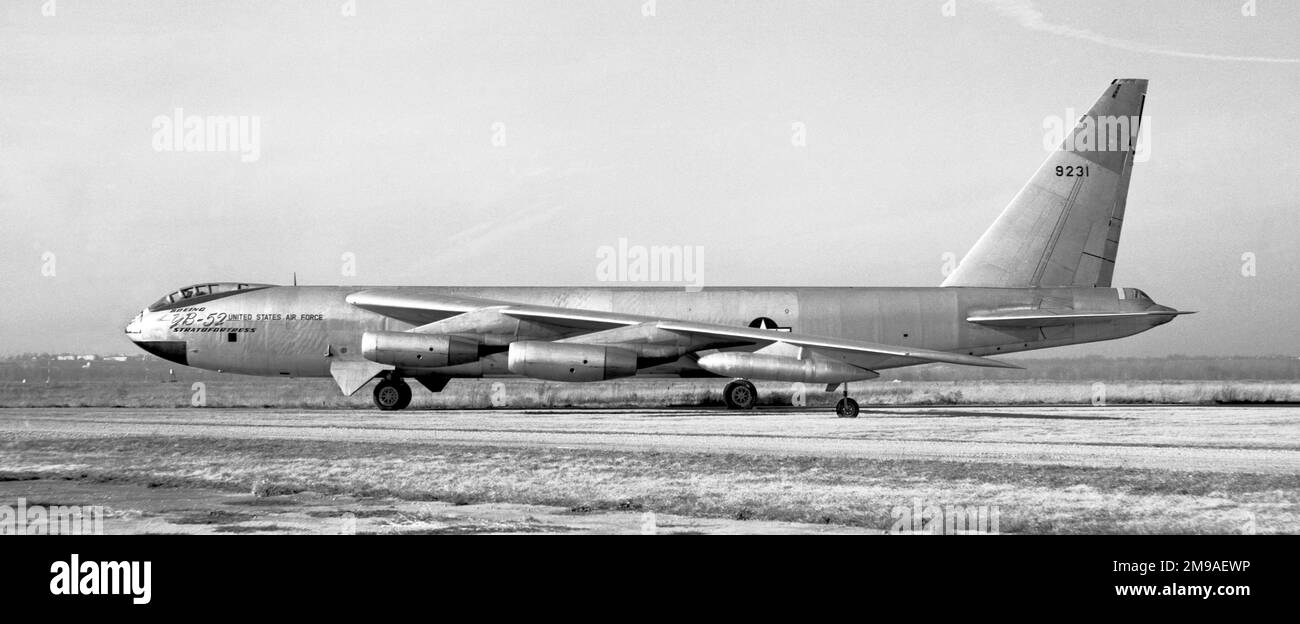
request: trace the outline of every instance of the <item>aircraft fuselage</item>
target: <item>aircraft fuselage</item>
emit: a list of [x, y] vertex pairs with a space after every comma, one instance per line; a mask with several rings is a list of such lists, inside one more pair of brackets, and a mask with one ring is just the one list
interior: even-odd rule
[[[663, 288], [411, 287], [402, 292], [476, 297], [529, 304], [770, 329], [976, 355], [992, 355], [1112, 339], [1139, 333], [1170, 320], [1173, 316], [1146, 316], [1035, 327], [988, 326], [966, 320], [988, 310], [1033, 309], [1046, 305], [1089, 312], [1139, 312], [1171, 309], [1157, 305], [1138, 290], [1110, 288], [711, 288], [697, 293]], [[128, 336], [143, 348], [168, 359], [199, 368], [239, 374], [303, 377], [329, 377], [332, 360], [360, 358], [362, 334], [369, 331], [407, 331], [418, 325], [353, 306], [344, 298], [367, 287], [275, 286], [239, 292], [211, 300], [142, 312], [127, 328]], [[505, 353], [491, 353], [472, 363], [438, 369], [433, 372], [450, 377], [508, 376]], [[700, 374], [688, 357], [643, 370], [639, 374]], [[553, 333], [532, 337], [527, 323], [519, 323], [504, 340], [564, 338]]]

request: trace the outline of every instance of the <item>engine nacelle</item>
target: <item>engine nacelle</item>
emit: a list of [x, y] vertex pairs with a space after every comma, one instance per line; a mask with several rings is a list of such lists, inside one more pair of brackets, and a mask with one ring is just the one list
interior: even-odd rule
[[808, 359], [743, 352], [719, 352], [700, 357], [697, 364], [706, 371], [726, 377], [737, 377], [750, 379], [831, 384], [878, 378], [878, 373], [836, 360], [818, 358]]
[[445, 335], [382, 331], [378, 332], [364, 332], [362, 339], [362, 354], [367, 360], [400, 368], [413, 369], [437, 368], [473, 362], [479, 359], [477, 340]]
[[580, 382], [599, 381], [634, 375], [637, 369], [637, 357], [634, 352], [619, 348], [593, 345], [536, 341], [517, 341], [510, 344], [508, 356], [508, 368], [512, 373], [528, 377], [548, 380]]

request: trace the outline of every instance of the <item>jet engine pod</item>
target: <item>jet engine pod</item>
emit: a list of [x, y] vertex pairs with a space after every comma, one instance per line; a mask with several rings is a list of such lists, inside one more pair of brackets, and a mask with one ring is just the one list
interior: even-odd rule
[[446, 335], [380, 331], [382, 332], [364, 332], [362, 340], [362, 354], [367, 360], [406, 369], [423, 369], [445, 367], [473, 362], [479, 360], [477, 340]]
[[508, 368], [512, 373], [528, 377], [548, 380], [581, 382], [606, 380], [634, 375], [637, 369], [637, 356], [633, 351], [606, 346], [538, 341], [517, 341], [510, 344], [508, 356]]
[[721, 376], [776, 381], [819, 383], [839, 383], [877, 378], [878, 373], [836, 360], [818, 358], [802, 359], [745, 352], [718, 352], [699, 357], [698, 365], [705, 370]]

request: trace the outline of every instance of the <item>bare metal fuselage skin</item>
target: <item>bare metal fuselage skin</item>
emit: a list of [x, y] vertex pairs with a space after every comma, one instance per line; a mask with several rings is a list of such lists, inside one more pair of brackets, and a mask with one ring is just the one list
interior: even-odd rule
[[[1142, 316], [1040, 327], [993, 327], [966, 320], [984, 311], [1052, 306], [1094, 312], [1144, 312], [1164, 309], [1137, 290], [1113, 288], [711, 288], [697, 293], [660, 288], [410, 287], [409, 292], [473, 297], [574, 309], [624, 313], [744, 327], [761, 318], [771, 319], [778, 327], [809, 334], [976, 355], [992, 355], [1112, 339], [1136, 334], [1170, 320], [1173, 316]], [[348, 304], [346, 297], [367, 287], [272, 286], [233, 294], [209, 301], [144, 312], [127, 326], [128, 337], [147, 350], [157, 344], [171, 345], [160, 356], [194, 367], [238, 374], [304, 377], [329, 377], [331, 361], [360, 359], [362, 335], [368, 331], [406, 331], [415, 325]], [[488, 354], [473, 363], [420, 372], [452, 377], [509, 376], [505, 352]], [[702, 373], [689, 356], [642, 370], [638, 374], [697, 376]], [[530, 339], [528, 324], [521, 322], [514, 339]]]

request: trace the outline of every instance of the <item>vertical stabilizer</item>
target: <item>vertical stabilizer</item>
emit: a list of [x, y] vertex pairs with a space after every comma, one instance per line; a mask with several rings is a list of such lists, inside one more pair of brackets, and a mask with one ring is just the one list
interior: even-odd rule
[[942, 286], [1029, 287], [1110, 286], [1112, 278], [1147, 86], [1146, 79], [1116, 79], [1040, 167], [944, 282]]

